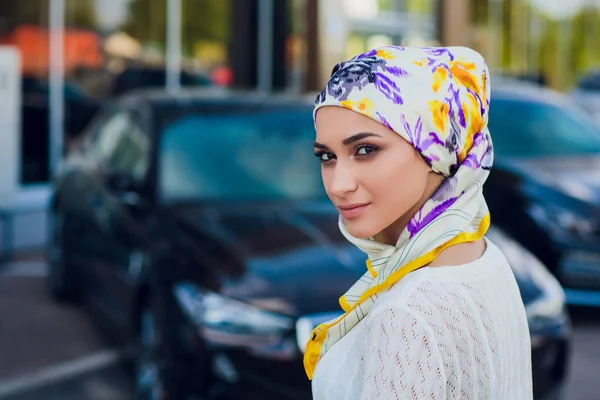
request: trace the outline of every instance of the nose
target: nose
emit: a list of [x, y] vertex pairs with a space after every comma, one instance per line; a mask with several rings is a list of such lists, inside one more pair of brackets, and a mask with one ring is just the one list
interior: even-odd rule
[[337, 197], [344, 197], [348, 193], [355, 191], [357, 188], [357, 181], [351, 168], [344, 166], [342, 163], [338, 162], [333, 172], [332, 177], [330, 184], [330, 193]]

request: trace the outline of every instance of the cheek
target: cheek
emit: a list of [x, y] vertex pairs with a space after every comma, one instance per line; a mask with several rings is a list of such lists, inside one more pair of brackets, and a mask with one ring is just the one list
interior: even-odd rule
[[329, 168], [327, 167], [321, 166], [321, 172], [323, 185], [326, 192], [329, 197], [331, 198], [331, 185], [333, 177], [333, 168]]
[[420, 167], [412, 154], [405, 154], [399, 157], [398, 154], [390, 153], [390, 156], [382, 157], [378, 162], [377, 173], [372, 174], [373, 178], [367, 181], [372, 195], [382, 201], [383, 203], [401, 205], [410, 203], [409, 208], [419, 199], [425, 189], [426, 175]]
[[375, 179], [370, 182], [370, 191], [374, 201], [378, 203], [376, 209], [386, 221], [391, 223], [402, 216], [420, 200], [424, 193], [427, 181], [427, 171], [420, 167], [412, 155], [406, 158], [396, 158], [385, 160], [385, 165], [380, 168], [380, 173], [375, 175]]

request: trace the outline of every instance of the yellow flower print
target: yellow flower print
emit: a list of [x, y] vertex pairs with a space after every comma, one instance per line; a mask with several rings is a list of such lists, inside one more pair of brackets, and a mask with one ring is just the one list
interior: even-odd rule
[[423, 67], [424, 63], [423, 59], [422, 61], [420, 61], [414, 60], [413, 63], [418, 66], [421, 67]]
[[442, 83], [446, 81], [448, 77], [448, 73], [447, 69], [442, 66], [438, 66], [433, 76], [433, 80], [432, 89], [437, 93]]
[[456, 61], [451, 63], [450, 64], [450, 70], [453, 76], [453, 78], [473, 92], [479, 94], [480, 92], [480, 87], [475, 76], [468, 71], [475, 68], [474, 63], [465, 63]]
[[485, 71], [482, 74], [481, 81], [482, 83], [481, 88], [482, 86], [482, 91], [480, 95], [481, 96], [482, 104], [485, 106], [487, 103], [487, 94], [485, 90], [487, 81], [487, 75]]
[[345, 101], [341, 101], [340, 104], [343, 108], [349, 109], [353, 109], [353, 102], [350, 100], [343, 100]]
[[473, 141], [473, 136], [481, 130], [483, 122], [482, 121], [482, 117], [479, 111], [480, 104], [474, 94], [468, 93], [469, 102], [463, 102], [462, 106], [464, 114], [467, 119], [467, 129], [463, 146], [458, 156], [458, 161], [462, 162], [465, 158], [467, 154], [471, 149]]
[[341, 101], [340, 104], [342, 107], [353, 110], [365, 115], [370, 116], [372, 115], [374, 109], [374, 105], [371, 100], [365, 97], [362, 100], [356, 101], [349, 100]]
[[437, 100], [432, 100], [434, 101], [429, 101], [429, 105], [435, 125], [441, 132], [445, 132], [446, 130], [445, 128], [449, 118], [449, 106], [446, 104]]
[[390, 60], [396, 58], [392, 55], [391, 51], [387, 51], [382, 49], [378, 49], [376, 53], [378, 57], [380, 57], [386, 60]]
[[452, 62], [451, 63], [456, 66], [459, 66], [467, 70], [472, 71], [476, 70], [476, 66], [474, 62], [468, 62], [464, 61], [464, 57], [459, 59]]

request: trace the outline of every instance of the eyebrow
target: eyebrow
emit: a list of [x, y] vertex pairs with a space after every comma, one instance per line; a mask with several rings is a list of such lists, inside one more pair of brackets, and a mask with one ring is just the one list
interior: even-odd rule
[[[362, 132], [353, 135], [347, 138], [342, 141], [342, 144], [347, 146], [348, 145], [362, 139], [369, 137], [383, 137], [380, 135], [375, 133], [367, 132]], [[314, 147], [316, 148], [323, 149], [327, 149], [329, 148], [325, 145], [318, 142], [314, 142]]]

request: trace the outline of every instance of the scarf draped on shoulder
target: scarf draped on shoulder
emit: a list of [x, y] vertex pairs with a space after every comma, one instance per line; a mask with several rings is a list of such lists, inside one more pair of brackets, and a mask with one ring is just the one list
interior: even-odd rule
[[335, 66], [326, 87], [317, 97], [313, 117], [322, 106], [337, 106], [347, 108], [373, 119], [395, 132], [417, 149], [434, 171], [445, 176], [445, 180], [434, 194], [413, 217], [400, 235], [395, 246], [383, 244], [370, 239], [356, 238], [349, 233], [340, 218], [339, 226], [344, 236], [368, 255], [365, 274], [339, 299], [344, 315], [316, 327], [308, 340], [303, 363], [310, 380], [318, 362], [330, 348], [367, 315], [374, 302], [395, 283], [411, 272], [433, 261], [442, 250], [457, 243], [473, 241], [484, 237], [490, 222], [489, 211], [483, 195], [482, 188], [493, 162], [492, 141], [487, 127], [490, 93], [489, 72], [483, 57], [473, 50], [463, 47], [431, 48], [414, 48], [395, 46], [384, 46], [356, 56]]

